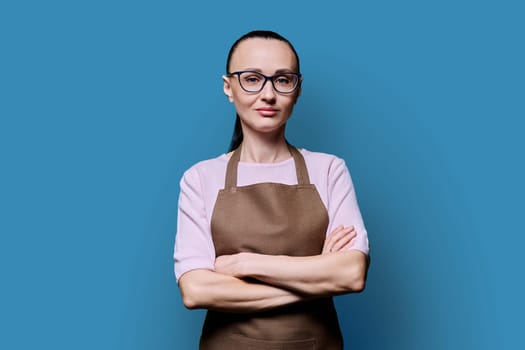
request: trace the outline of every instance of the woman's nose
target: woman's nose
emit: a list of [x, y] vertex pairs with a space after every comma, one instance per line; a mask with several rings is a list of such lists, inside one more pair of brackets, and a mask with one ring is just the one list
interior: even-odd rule
[[269, 80], [267, 80], [261, 92], [261, 97], [266, 100], [275, 100], [276, 94], [275, 90], [274, 90], [272, 82]]

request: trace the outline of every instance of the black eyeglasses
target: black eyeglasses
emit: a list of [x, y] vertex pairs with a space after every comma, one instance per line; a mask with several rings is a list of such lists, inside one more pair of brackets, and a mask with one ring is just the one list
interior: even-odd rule
[[285, 94], [291, 93], [298, 87], [301, 74], [299, 73], [288, 72], [284, 73], [279, 73], [272, 76], [267, 76], [259, 72], [251, 71], [237, 71], [229, 74], [226, 76], [237, 76], [241, 87], [244, 91], [251, 93], [258, 93], [263, 89], [267, 81], [270, 80], [275, 91]]

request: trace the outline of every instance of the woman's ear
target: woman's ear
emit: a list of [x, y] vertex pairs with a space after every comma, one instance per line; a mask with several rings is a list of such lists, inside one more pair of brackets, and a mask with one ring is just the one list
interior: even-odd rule
[[223, 75], [222, 78], [224, 83], [223, 90], [228, 99], [232, 104], [233, 102], [233, 94], [230, 81], [230, 77], [226, 76]]

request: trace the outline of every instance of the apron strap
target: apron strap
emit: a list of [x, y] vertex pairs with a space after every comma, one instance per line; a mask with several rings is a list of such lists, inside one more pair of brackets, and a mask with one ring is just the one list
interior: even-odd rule
[[231, 156], [227, 165], [225, 184], [225, 189], [234, 188], [237, 186], [237, 175], [238, 163], [240, 159], [242, 144], [233, 152]]
[[[290, 152], [294, 160], [296, 171], [297, 181], [299, 185], [305, 185], [310, 183], [308, 172], [304, 158], [300, 151], [291, 144], [287, 143]], [[242, 144], [233, 152], [230, 158], [227, 165], [225, 184], [225, 189], [237, 187], [237, 176], [238, 164], [240, 159]]]
[[288, 143], [288, 147], [294, 159], [296, 171], [297, 180], [299, 185], [305, 185], [310, 184], [310, 181], [308, 172], [304, 158], [300, 151], [292, 145]]

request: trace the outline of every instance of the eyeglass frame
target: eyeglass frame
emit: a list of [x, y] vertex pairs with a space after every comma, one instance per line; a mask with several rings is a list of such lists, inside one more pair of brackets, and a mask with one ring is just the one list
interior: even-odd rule
[[[297, 90], [297, 88], [299, 85], [302, 74], [294, 72], [283, 72], [275, 74], [271, 76], [267, 76], [260, 72], [250, 70], [238, 71], [226, 74], [227, 77], [231, 77], [235, 75], [238, 77], [239, 85], [245, 92], [250, 93], [257, 93], [261, 92], [264, 88], [268, 80], [270, 80], [272, 84], [273, 89], [277, 92], [281, 94], [290, 94]], [[256, 91], [250, 91], [244, 88], [244, 87], [240, 80], [240, 75], [244, 73], [255, 73], [264, 77], [264, 81], [260, 89]], [[275, 86], [273, 78], [287, 74], [291, 74], [296, 76], [297, 78], [296, 84], [292, 90], [288, 92], [282, 92], [278, 90]]]

